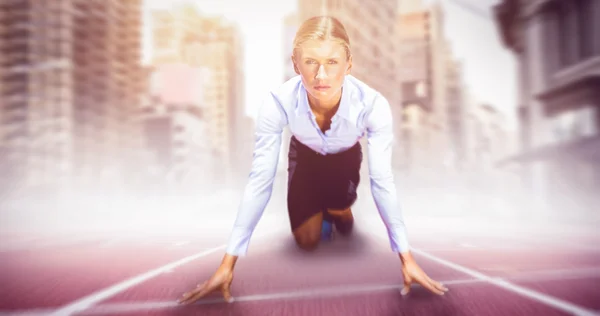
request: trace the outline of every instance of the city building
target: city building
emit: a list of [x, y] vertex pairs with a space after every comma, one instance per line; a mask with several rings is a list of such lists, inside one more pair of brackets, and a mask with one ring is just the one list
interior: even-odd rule
[[108, 1], [94, 2], [82, 0], [46, 1], [9, 1], [0, 3], [0, 45], [2, 60], [0, 86], [2, 143], [4, 148], [3, 163], [10, 172], [1, 178], [15, 187], [46, 189], [97, 187], [106, 181], [112, 187], [129, 179], [128, 174], [136, 168], [135, 159], [140, 143], [139, 129], [132, 121], [134, 111], [139, 107], [141, 94], [140, 80], [141, 36], [141, 0], [121, 2]]
[[452, 139], [459, 136], [460, 129], [451, 130], [450, 123], [461, 119], [463, 113], [449, 113], [460, 109], [462, 86], [460, 68], [454, 64], [449, 45], [444, 36], [444, 19], [442, 6], [438, 2], [427, 6], [420, 0], [402, 1], [397, 20], [400, 65], [398, 71], [401, 90], [403, 114], [402, 132], [403, 154], [399, 158], [403, 170], [418, 177], [435, 179], [438, 175], [449, 167], [448, 163], [459, 152], [451, 145], [460, 143]]
[[466, 120], [468, 108], [465, 98], [466, 87], [463, 78], [462, 63], [456, 60], [452, 59], [452, 55], [449, 50], [448, 56], [449, 60], [447, 64], [447, 102], [447, 137], [449, 144], [450, 155], [448, 163], [457, 171], [462, 171], [468, 168], [466, 142]]
[[155, 11], [152, 15], [152, 32], [153, 36], [152, 55], [152, 65], [157, 66], [180, 63], [196, 67], [202, 67], [210, 70], [211, 78], [203, 88], [205, 94], [206, 108], [203, 117], [207, 124], [208, 138], [215, 154], [214, 159], [219, 162], [222, 175], [219, 179], [228, 182], [241, 177], [247, 177], [246, 163], [253, 153], [246, 144], [248, 142], [247, 135], [253, 131], [252, 121], [248, 120], [245, 113], [244, 76], [242, 63], [244, 54], [241, 33], [238, 26], [220, 17], [212, 17], [204, 15], [192, 5], [179, 5], [167, 10]]
[[509, 149], [509, 142], [505, 116], [491, 105], [480, 103], [471, 108], [467, 115], [468, 119], [466, 126], [467, 134], [471, 137], [467, 138], [470, 155], [467, 156], [471, 171], [481, 174], [486, 174], [495, 169], [495, 163], [506, 157]]
[[[283, 47], [282, 49], [284, 53], [283, 60], [284, 67], [283, 72], [283, 82], [287, 81], [296, 76], [291, 58], [293, 51], [293, 41], [300, 24], [297, 13], [286, 15], [283, 22]], [[289, 146], [291, 138], [291, 133], [287, 125], [284, 129], [282, 137], [282, 147], [280, 151], [280, 157], [278, 165], [278, 171], [287, 173]]]
[[140, 110], [139, 118], [143, 133], [144, 144], [150, 160], [147, 166], [147, 175], [173, 187], [195, 189], [205, 189], [214, 183], [216, 176], [212, 171], [217, 167], [216, 162], [212, 157], [212, 151], [211, 144], [207, 137], [207, 123], [203, 116], [207, 108], [202, 87], [211, 79], [210, 72], [207, 68], [195, 68], [182, 64], [172, 64], [157, 67], [148, 71], [149, 80], [147, 89], [148, 93]]
[[518, 111], [521, 153], [503, 161], [500, 166], [517, 165], [521, 167], [525, 186], [537, 200], [538, 210], [553, 210], [564, 215], [597, 213], [598, 197], [600, 186], [600, 77], [600, 1], [593, 0], [561, 1], [531, 1], [502, 0], [494, 9], [498, 29], [505, 46], [513, 52], [518, 62], [518, 84], [520, 89]]
[[300, 22], [297, 14], [295, 12], [284, 17], [283, 26], [283, 50], [284, 54], [283, 59], [284, 67], [283, 80], [284, 82], [296, 76], [293, 65], [291, 58], [293, 51], [293, 42], [297, 31], [300, 25]]

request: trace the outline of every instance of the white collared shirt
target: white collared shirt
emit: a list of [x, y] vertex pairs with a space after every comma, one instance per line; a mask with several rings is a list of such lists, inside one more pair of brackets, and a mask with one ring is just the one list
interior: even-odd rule
[[353, 76], [347, 75], [344, 80], [340, 104], [336, 114], [332, 118], [330, 129], [323, 133], [318, 126], [309, 105], [306, 91], [299, 76], [294, 77], [269, 94], [260, 108], [256, 123], [255, 146], [251, 170], [226, 252], [231, 255], [240, 256], [246, 255], [252, 234], [270, 198], [276, 173], [283, 130], [286, 124], [297, 140], [321, 154], [334, 154], [349, 149], [366, 134], [368, 141], [367, 151], [371, 191], [380, 215], [387, 229], [391, 247], [394, 252], [407, 252], [409, 248], [406, 230], [394, 183], [392, 169], [393, 120], [390, 105], [385, 97]]

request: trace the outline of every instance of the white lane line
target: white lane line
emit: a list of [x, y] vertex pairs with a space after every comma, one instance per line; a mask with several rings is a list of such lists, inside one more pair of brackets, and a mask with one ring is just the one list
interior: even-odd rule
[[[402, 288], [402, 284], [386, 285], [350, 285], [341, 287], [319, 289], [311, 296], [306, 294], [307, 290], [301, 292], [272, 294], [265, 294], [236, 297], [236, 301], [246, 301], [288, 298], [295, 298], [293, 294], [295, 294], [300, 298], [304, 297], [308, 298], [318, 295], [318, 297], [322, 296], [323, 292], [332, 291], [341, 295], [359, 293], [367, 293], [371, 291], [397, 290], [400, 292]], [[494, 278], [498, 280], [531, 281], [553, 281], [575, 279], [583, 279], [591, 277], [600, 277], [600, 267], [590, 267], [592, 268], [574, 269], [564, 269], [524, 272], [501, 278]], [[179, 305], [172, 301], [153, 301], [146, 302], [107, 303], [93, 306], [77, 314], [117, 314], [145, 310], [175, 307]], [[10, 315], [29, 316], [48, 315], [54, 311], [54, 309], [33, 309], [29, 310], [0, 311], [0, 316]], [[471, 279], [460, 279], [444, 281], [439, 281], [446, 285], [455, 285], [481, 283], [485, 282], [485, 280], [469, 278]], [[225, 300], [219, 299], [208, 299], [197, 302], [197, 304], [217, 304], [221, 303], [226, 304]], [[348, 293], [340, 293], [339, 288], [345, 289]]]
[[488, 248], [476, 247], [469, 248], [465, 247], [459, 248], [461, 247], [427, 247], [425, 248], [417, 247], [423, 251], [434, 252], [455, 252], [474, 251], [478, 252], [489, 251], [531, 251], [531, 248], [519, 247], [512, 247], [506, 246], [508, 247], [492, 247]]
[[[91, 294], [62, 307], [50, 314], [52, 316], [59, 316], [70, 315], [81, 312], [102, 301], [130, 288], [162, 274], [177, 267], [218, 251], [225, 249], [227, 245], [226, 244], [203, 251], [194, 255], [189, 256], [147, 272], [131, 278]], [[281, 231], [279, 230], [273, 230], [266, 233], [261, 234], [259, 238]]]
[[24, 310], [4, 311], [0, 311], [0, 316], [48, 316], [52, 311], [53, 313], [53, 309], [30, 309], [28, 310]]
[[[365, 293], [369, 293], [393, 290], [400, 290], [403, 285], [393, 284], [382, 284], [366, 285], [346, 285], [288, 292], [261, 294], [242, 296], [234, 296], [234, 302], [250, 302], [272, 300], [299, 299], [304, 299], [330, 297], [337, 297]], [[174, 301], [157, 301], [153, 302], [144, 302], [110, 303], [97, 305], [78, 314], [78, 315], [95, 314], [117, 314], [136, 311], [176, 307], [181, 306]], [[215, 299], [206, 299], [195, 302], [194, 305], [220, 304], [229, 304], [220, 297]], [[483, 281], [475, 279], [463, 279], [459, 280], [450, 280], [443, 283], [447, 284], [451, 284], [477, 283]]]
[[410, 249], [414, 252], [430, 260], [466, 274], [490, 283], [497, 286], [529, 298], [539, 302], [572, 314], [584, 316], [593, 315], [599, 315], [594, 311], [586, 308], [555, 297], [538, 292], [500, 279], [494, 278], [455, 263], [451, 262], [417, 249]]
[[[238, 297], [234, 295], [234, 302], [247, 302], [271, 300], [300, 299], [304, 299], [330, 297], [337, 297], [394, 290], [401, 294], [403, 284], [363, 284], [361, 285], [346, 285], [288, 292], [250, 295]], [[133, 302], [100, 304], [80, 314], [92, 314], [96, 315], [105, 314], [119, 314], [129, 312], [138, 312], [144, 310], [150, 310], [166, 308], [175, 308], [180, 305], [172, 301], [156, 301], [154, 302]], [[535, 275], [525, 273], [518, 275], [513, 275], [510, 279], [543, 280], [558, 280], [574, 278], [585, 278], [591, 275], [598, 275], [600, 268], [590, 268], [575, 271], [555, 270], [544, 271]], [[466, 284], [483, 283], [487, 281], [475, 278], [461, 279], [442, 281], [440, 282], [446, 285], [457, 285]], [[228, 304], [221, 298], [199, 300], [196, 304], [200, 305], [215, 304]], [[500, 282], [503, 279], [497, 278]]]
[[[550, 246], [548, 242], [550, 236], [538, 235], [516, 235], [505, 234], [497, 236], [497, 238], [508, 239], [515, 241], [522, 242], [530, 243], [530, 246], [540, 247], [543, 249], [548, 249]], [[587, 244], [583, 244], [570, 240], [564, 240], [558, 236], [554, 235], [551, 240], [557, 240], [560, 245], [564, 248], [569, 247], [572, 252], [573, 250], [580, 251], [587, 251], [595, 253], [600, 251], [600, 247], [596, 246], [592, 246]], [[552, 250], [558, 250], [555, 248], [556, 244], [552, 244]], [[568, 249], [558, 249], [563, 251]], [[567, 238], [569, 236], [564, 236]]]
[[50, 315], [70, 315], [84, 310], [95, 304], [129, 288], [144, 282], [174, 268], [207, 255], [226, 248], [225, 244], [221, 246], [209, 249], [194, 255], [189, 256], [179, 260], [153, 270], [147, 272], [114, 285], [75, 301], [57, 310]]
[[[509, 282], [505, 280], [492, 277], [447, 260], [438, 257], [421, 250], [413, 248], [411, 248], [411, 251], [439, 264], [443, 265], [481, 280], [492, 284], [514, 293], [527, 297], [536, 301], [553, 307], [563, 311], [577, 315], [585, 316], [592, 315], [599, 315], [594, 311], [586, 308], [555, 297], [538, 292]], [[382, 238], [385, 236], [376, 235]]]
[[525, 271], [502, 277], [502, 279], [509, 280], [516, 280], [524, 282], [543, 281], [556, 281], [574, 279], [596, 278], [600, 277], [600, 268], [596, 267], [589, 267], [591, 268], [569, 269], [541, 270], [531, 271]]

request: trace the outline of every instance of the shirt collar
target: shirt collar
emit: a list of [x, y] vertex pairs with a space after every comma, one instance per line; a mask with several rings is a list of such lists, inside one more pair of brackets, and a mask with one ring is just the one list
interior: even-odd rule
[[[350, 118], [350, 112], [352, 92], [351, 90], [352, 88], [350, 83], [346, 76], [343, 83], [342, 88], [342, 94], [339, 107], [336, 113], [331, 120], [335, 120], [338, 116], [339, 117], [349, 120]], [[307, 92], [301, 80], [300, 88], [298, 91], [298, 98], [299, 102], [298, 107], [298, 113], [306, 113], [310, 114], [311, 112], [308, 100]]]

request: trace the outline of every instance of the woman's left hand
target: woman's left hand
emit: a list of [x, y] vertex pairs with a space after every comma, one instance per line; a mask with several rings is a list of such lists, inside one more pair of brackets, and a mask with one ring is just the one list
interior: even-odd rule
[[400, 258], [402, 262], [402, 271], [404, 282], [404, 286], [401, 292], [402, 295], [407, 295], [410, 291], [411, 285], [415, 283], [419, 284], [430, 291], [436, 294], [442, 295], [449, 290], [441, 283], [431, 279], [418, 265], [410, 253], [410, 252], [400, 253]]

